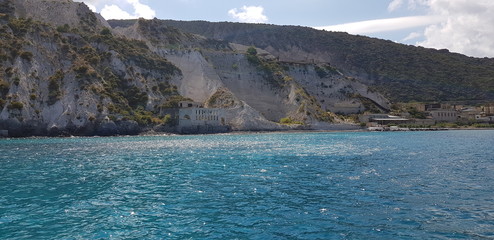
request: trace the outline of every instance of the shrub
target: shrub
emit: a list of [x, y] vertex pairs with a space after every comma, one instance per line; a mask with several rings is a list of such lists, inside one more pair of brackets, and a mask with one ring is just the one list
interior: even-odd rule
[[250, 54], [246, 55], [248, 62], [249, 62], [254, 65], [256, 65], [256, 66], [261, 64], [261, 62], [259, 58], [255, 55], [251, 55]]
[[9, 67], [5, 69], [5, 72], [8, 77], [11, 77], [13, 75], [14, 71], [15, 70], [11, 67]]
[[177, 86], [170, 84], [167, 82], [163, 83], [159, 83], [158, 86], [160, 92], [166, 95], [178, 95], [178, 90]]
[[246, 52], [248, 55], [257, 55], [257, 51], [255, 47], [252, 46], [248, 48]]
[[101, 33], [99, 34], [104, 35], [111, 35], [111, 30], [109, 28], [105, 28], [99, 32]]
[[25, 51], [21, 53], [20, 56], [21, 58], [26, 60], [31, 61], [33, 56], [34, 55], [30, 52]]
[[162, 120], [153, 117], [151, 112], [143, 110], [136, 110], [138, 111], [134, 111], [133, 115], [129, 117], [135, 121], [140, 125], [147, 125], [153, 123], [157, 124], [162, 123]]
[[82, 77], [84, 75], [88, 72], [89, 68], [87, 65], [81, 65], [76, 67], [75, 66], [74, 70], [77, 74], [78, 72], [78, 77]]
[[9, 20], [9, 15], [8, 14], [0, 13], [0, 20]]
[[17, 18], [10, 18], [9, 24], [8, 24], [13, 31], [16, 36], [18, 36], [26, 34], [28, 30], [32, 25], [32, 21], [31, 19]]
[[159, 124], [163, 124], [164, 122], [164, 120], [156, 117], [152, 117], [151, 120], [152, 123], [157, 125]]
[[294, 121], [292, 118], [288, 117], [284, 117], [286, 118], [281, 118], [280, 121], [281, 124], [289, 125], [294, 124], [298, 124], [302, 125], [305, 124], [299, 121]]
[[16, 101], [12, 101], [8, 107], [9, 110], [17, 109], [20, 110], [24, 107], [23, 103]]
[[9, 91], [9, 87], [10, 87], [8, 82], [2, 79], [0, 79], [0, 96], [5, 94]]
[[49, 105], [53, 105], [56, 102], [61, 98], [61, 94], [59, 82], [59, 79], [63, 78], [63, 74], [61, 71], [57, 71], [57, 73], [49, 79], [49, 83], [48, 87], [49, 93], [48, 97], [49, 97], [48, 101]]
[[324, 78], [328, 76], [328, 74], [325, 69], [322, 68], [318, 66], [315, 66], [315, 70], [317, 74], [319, 77], [320, 78]]
[[257, 49], [256, 51], [255, 47], [249, 47], [246, 52], [246, 56], [248, 61], [252, 64], [255, 65], [259, 65], [261, 64], [261, 60], [258, 58], [257, 53]]
[[192, 99], [183, 97], [184, 96], [176, 95], [174, 96], [172, 96], [169, 98], [167, 100], [161, 107], [166, 108], [178, 108], [178, 103], [181, 101], [192, 101]]
[[148, 100], [148, 96], [146, 92], [141, 92], [140, 89], [135, 86], [131, 86], [126, 92], [125, 96], [127, 100], [129, 105], [134, 108], [136, 108], [140, 106], [146, 106]]
[[173, 118], [170, 114], [166, 114], [163, 119], [163, 124], [171, 126], [175, 126], [177, 123], [176, 119]]
[[459, 126], [455, 123], [439, 123], [437, 124], [433, 127], [444, 128], [458, 128]]
[[415, 107], [410, 107], [408, 110], [408, 111], [412, 118], [422, 119], [426, 119], [427, 116], [425, 112], [418, 111]]
[[70, 26], [67, 24], [63, 24], [65, 25], [59, 26], [55, 29], [59, 32], [64, 33], [71, 31], [70, 30]]

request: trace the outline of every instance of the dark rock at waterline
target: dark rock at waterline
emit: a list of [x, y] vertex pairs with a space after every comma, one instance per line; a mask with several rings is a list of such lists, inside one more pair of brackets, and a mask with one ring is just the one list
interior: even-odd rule
[[142, 130], [136, 121], [128, 120], [124, 120], [122, 121], [118, 121], [117, 120], [116, 125], [118, 129], [118, 134], [123, 135], [135, 135], [139, 134]]
[[8, 135], [11, 136], [18, 137], [22, 137], [23, 135], [23, 130], [21, 122], [16, 118], [14, 118], [12, 119], [0, 120], [0, 129], [9, 131], [8, 132]]
[[137, 122], [130, 120], [122, 120], [124, 121], [120, 121], [112, 122], [114, 121], [103, 122], [99, 124], [96, 128], [94, 135], [103, 136], [124, 135], [135, 135], [139, 134], [142, 130], [140, 126], [139, 126]]
[[101, 136], [128, 135], [136, 135], [142, 132], [142, 129], [137, 122], [129, 120], [115, 122], [111, 121], [99, 123], [92, 123], [92, 122], [82, 126], [77, 126], [71, 122], [68, 123], [66, 127], [61, 127], [54, 125], [49, 127], [44, 123], [32, 120], [26, 122], [22, 122], [15, 118], [12, 119], [0, 120], [0, 129], [3, 137], [17, 137], [40, 136], [48, 136], [52, 137], [65, 136], [69, 136], [73, 135], [78, 136], [92, 136], [96, 135]]
[[108, 121], [110, 122], [105, 122], [100, 124], [96, 129], [96, 130], [95, 134], [99, 136], [107, 136], [118, 135], [119, 133], [117, 125], [112, 121]]

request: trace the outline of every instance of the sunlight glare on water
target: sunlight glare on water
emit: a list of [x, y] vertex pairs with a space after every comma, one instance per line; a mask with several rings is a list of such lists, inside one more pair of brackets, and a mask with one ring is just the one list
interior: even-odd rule
[[186, 136], [167, 136], [84, 138], [0, 139], [0, 239], [365, 239], [494, 239], [494, 156], [492, 149], [494, 142], [494, 131], [446, 131], [442, 132], [357, 133], [283, 133]]

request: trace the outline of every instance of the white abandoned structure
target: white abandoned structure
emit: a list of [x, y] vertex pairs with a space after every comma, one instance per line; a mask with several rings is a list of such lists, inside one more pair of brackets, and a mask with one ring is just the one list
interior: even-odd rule
[[229, 127], [225, 125], [224, 110], [217, 108], [203, 108], [201, 104], [194, 102], [183, 101], [179, 103], [180, 110], [179, 108], [178, 126], [177, 130], [181, 133], [203, 133], [224, 132], [228, 131]]

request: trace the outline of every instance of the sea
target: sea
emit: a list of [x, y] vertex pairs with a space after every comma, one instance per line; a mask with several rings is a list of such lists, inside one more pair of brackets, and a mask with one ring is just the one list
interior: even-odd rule
[[0, 239], [463, 239], [494, 239], [494, 130], [456, 130], [428, 132], [330, 132], [254, 133], [214, 135], [47, 138], [0, 139]]

